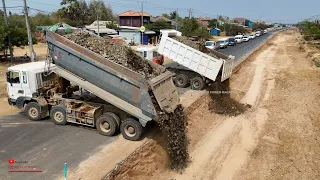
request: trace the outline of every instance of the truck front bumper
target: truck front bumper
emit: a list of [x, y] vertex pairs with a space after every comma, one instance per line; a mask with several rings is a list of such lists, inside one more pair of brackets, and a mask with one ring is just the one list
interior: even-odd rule
[[12, 106], [15, 106], [16, 104], [16, 100], [9, 98], [8, 99], [8, 104]]

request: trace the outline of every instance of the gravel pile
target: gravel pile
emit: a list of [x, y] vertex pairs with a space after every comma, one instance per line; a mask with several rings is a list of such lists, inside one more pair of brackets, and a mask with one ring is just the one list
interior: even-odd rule
[[184, 36], [176, 36], [178, 37], [174, 37], [172, 38], [182, 43], [191, 47], [200, 51], [209, 55], [213, 57], [217, 58], [219, 58], [204, 46], [205, 42], [203, 41], [197, 41], [193, 39], [195, 38], [191, 38]]
[[189, 160], [188, 146], [187, 131], [187, 119], [184, 112], [182, 106], [181, 108], [181, 104], [173, 113], [167, 113], [160, 115], [159, 121], [158, 122], [158, 126], [159, 124], [164, 139], [165, 139], [167, 151], [171, 160], [170, 164], [172, 169], [178, 171], [182, 170], [187, 167]]
[[117, 44], [104, 38], [99, 37], [84, 31], [80, 31], [70, 34], [64, 35], [64, 37], [90, 50], [103, 56], [107, 59], [116, 63], [124, 66], [144, 76], [148, 79], [158, 76], [159, 74], [151, 68], [147, 60], [144, 59], [133, 51], [132, 49], [124, 45]]
[[230, 91], [229, 80], [225, 80], [224, 82], [220, 82], [218, 79], [217, 81], [209, 86], [207, 90], [209, 91], [209, 95], [211, 99], [211, 101], [208, 106], [209, 110], [210, 110], [215, 113], [225, 115], [233, 116], [237, 116], [243, 113], [249, 108], [251, 108], [251, 105], [239, 103], [239, 102], [231, 98], [230, 93]]

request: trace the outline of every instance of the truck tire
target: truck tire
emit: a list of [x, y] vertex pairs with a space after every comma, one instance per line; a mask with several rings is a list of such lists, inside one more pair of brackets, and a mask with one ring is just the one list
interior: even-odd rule
[[186, 88], [188, 86], [189, 82], [189, 77], [185, 74], [179, 74], [175, 77], [174, 81], [176, 86], [182, 88]]
[[143, 130], [143, 128], [140, 123], [136, 120], [129, 118], [123, 121], [120, 127], [121, 134], [122, 134], [124, 138], [128, 140], [135, 141], [139, 140], [142, 134]]
[[196, 77], [195, 77], [190, 80], [190, 84], [192, 89], [195, 90], [203, 90], [205, 88], [206, 84], [202, 77], [198, 77], [200, 76]]
[[107, 113], [104, 114], [107, 115], [108, 115], [112, 117], [113, 119], [114, 117], [115, 122], [116, 120], [117, 126], [116, 131], [117, 133], [120, 127], [121, 122], [120, 117], [116, 115], [116, 114], [111, 112], [107, 112]]
[[102, 115], [97, 119], [96, 123], [96, 127], [100, 134], [106, 136], [113, 136], [115, 133], [117, 129], [117, 123], [115, 119], [112, 116], [108, 115]]
[[52, 107], [52, 108], [50, 112], [50, 117], [54, 122], [57, 125], [65, 125], [67, 124], [66, 111], [64, 107], [62, 106], [56, 106]]
[[38, 103], [34, 102], [29, 102], [25, 107], [25, 108], [24, 112], [29, 119], [33, 121], [37, 121], [41, 120], [41, 116], [40, 105]]

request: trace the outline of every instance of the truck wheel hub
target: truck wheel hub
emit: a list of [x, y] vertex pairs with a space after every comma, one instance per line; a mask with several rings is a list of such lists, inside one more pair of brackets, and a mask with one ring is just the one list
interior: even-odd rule
[[32, 117], [37, 117], [38, 115], [38, 110], [35, 108], [33, 107], [29, 109], [29, 115]]
[[128, 125], [128, 126], [125, 127], [125, 132], [128, 136], [132, 137], [135, 136], [136, 132], [135, 134], [135, 130], [134, 127]]
[[109, 123], [105, 122], [104, 124], [103, 122], [103, 128], [104, 126], [105, 130], [109, 130], [110, 128], [110, 127]]
[[60, 112], [56, 112], [54, 116], [55, 120], [59, 122], [63, 121], [64, 117], [62, 113]]
[[195, 87], [198, 87], [200, 83], [197, 81], [195, 81], [194, 84]]

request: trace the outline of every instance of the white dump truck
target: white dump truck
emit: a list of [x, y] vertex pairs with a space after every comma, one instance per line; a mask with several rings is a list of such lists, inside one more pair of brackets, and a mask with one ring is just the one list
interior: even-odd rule
[[173, 112], [179, 106], [179, 96], [172, 80], [173, 73], [150, 61], [150, 66], [155, 70], [159, 71], [160, 75], [151, 79], [147, 79], [142, 75], [135, 72], [130, 69], [113, 62], [57, 34], [51, 32], [47, 32], [46, 37], [49, 55], [47, 61], [30, 63], [13, 66], [8, 68], [7, 74], [7, 80], [8, 100], [9, 104], [24, 110], [27, 117], [31, 120], [36, 121], [50, 116], [56, 125], [64, 125], [68, 123], [73, 123], [97, 128], [100, 134], [107, 136], [111, 136], [115, 134], [119, 131], [127, 140], [137, 140], [141, 137], [144, 127], [153, 120], [157, 120], [160, 110], [166, 112]]
[[181, 36], [180, 32], [173, 30], [170, 31], [162, 31], [161, 39], [157, 49], [158, 53], [170, 59], [175, 62], [163, 65], [169, 70], [172, 71], [176, 74], [174, 80], [176, 86], [184, 88], [190, 85], [192, 89], [196, 90], [200, 90], [204, 89], [207, 85], [212, 83], [218, 80], [222, 82], [228, 79], [232, 74], [234, 66], [234, 56], [227, 56], [219, 52], [214, 50], [209, 50], [217, 57], [214, 57], [195, 49], [170, 37]]

